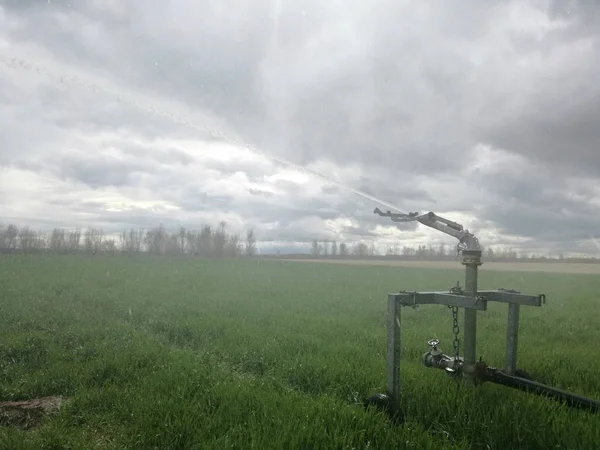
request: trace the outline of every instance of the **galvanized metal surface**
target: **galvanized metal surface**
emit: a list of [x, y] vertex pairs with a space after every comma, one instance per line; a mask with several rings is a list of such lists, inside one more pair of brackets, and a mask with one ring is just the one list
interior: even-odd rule
[[506, 343], [505, 372], [510, 375], [514, 375], [517, 368], [517, 357], [518, 337], [519, 319], [520, 305], [515, 303], [510, 303], [508, 306], [508, 313], [507, 328]]
[[[374, 213], [391, 218], [395, 222], [416, 221], [455, 237], [459, 240], [458, 250], [462, 252], [462, 263], [465, 267], [465, 286], [464, 291], [458, 286], [447, 292], [406, 292], [388, 293], [386, 389], [394, 410], [400, 410], [400, 393], [401, 307], [406, 306], [415, 306], [421, 304], [439, 304], [464, 309], [463, 341], [464, 355], [461, 359], [456, 355], [452, 358], [447, 355], [438, 355], [436, 346], [434, 351], [424, 355], [423, 362], [428, 366], [442, 368], [458, 374], [462, 373], [467, 381], [477, 381], [481, 376], [480, 372], [485, 363], [476, 363], [477, 311], [486, 310], [488, 301], [507, 303], [509, 311], [507, 327], [505, 367], [507, 378], [515, 373], [517, 361], [518, 329], [520, 305], [541, 306], [545, 301], [545, 296], [523, 295], [516, 291], [502, 289], [478, 291], [478, 269], [481, 264], [482, 251], [477, 238], [466, 230], [461, 225], [430, 213], [419, 215], [415, 213], [408, 214], [384, 213], [377, 208]], [[521, 385], [513, 380], [504, 378], [498, 373], [496, 382], [515, 383], [515, 387]], [[459, 360], [459, 369], [453, 364]], [[457, 315], [453, 313], [455, 322]]]
[[386, 366], [386, 391], [391, 400], [391, 406], [394, 411], [400, 411], [400, 368], [401, 346], [401, 305], [396, 294], [389, 294], [388, 299], [387, 324], [387, 343]]
[[483, 311], [487, 310], [487, 302], [496, 302], [541, 307], [544, 301], [544, 295], [527, 295], [500, 289], [501, 290], [479, 290], [475, 298], [466, 295], [453, 293], [450, 291], [435, 291], [413, 292], [402, 291], [388, 295], [396, 295], [400, 303], [404, 306], [413, 306], [423, 304], [437, 304], [451, 306], [457, 306], [461, 308], [468, 308]]
[[531, 306], [541, 306], [543, 301], [543, 296], [539, 295], [535, 296], [522, 294], [515, 291], [504, 290], [500, 289], [501, 290], [487, 290], [479, 291], [478, 295], [485, 298], [488, 301], [517, 304]]
[[450, 292], [409, 292], [407, 293], [401, 292], [390, 294], [396, 296], [401, 305], [406, 306], [412, 306], [422, 304], [436, 304], [480, 310], [487, 310], [487, 304], [484, 299], [473, 298], [462, 295], [451, 294]]
[[405, 222], [416, 221], [454, 237], [459, 240], [459, 246], [466, 250], [477, 251], [481, 251], [481, 247], [477, 238], [467, 230], [464, 229], [462, 225], [439, 216], [432, 212], [423, 214], [413, 213], [406, 214], [402, 213], [393, 213], [390, 211], [384, 212], [375, 207], [374, 213], [384, 217], [388, 217], [395, 222]]
[[[472, 309], [464, 309], [464, 327], [463, 331], [464, 365], [465, 371], [469, 374], [476, 360], [477, 311]], [[464, 251], [462, 264], [465, 265], [465, 295], [469, 297], [475, 301], [478, 294], [478, 268], [481, 263], [481, 250], [474, 251]]]

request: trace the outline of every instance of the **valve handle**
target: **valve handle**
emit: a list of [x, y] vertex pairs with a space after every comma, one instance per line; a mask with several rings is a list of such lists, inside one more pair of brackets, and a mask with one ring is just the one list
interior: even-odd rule
[[433, 348], [431, 349], [437, 350], [437, 346], [439, 345], [440, 341], [437, 339], [432, 339], [428, 341], [428, 345]]

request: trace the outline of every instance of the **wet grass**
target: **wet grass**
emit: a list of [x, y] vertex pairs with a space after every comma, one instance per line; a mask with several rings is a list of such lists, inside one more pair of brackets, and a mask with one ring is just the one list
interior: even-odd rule
[[[0, 448], [13, 449], [252, 449], [420, 448], [441, 449], [504, 449], [595, 448], [600, 440], [598, 417], [537, 397], [495, 385], [459, 389], [440, 371], [423, 368], [419, 360], [429, 338], [438, 337], [447, 351], [451, 351], [451, 313], [446, 307], [430, 306], [404, 311], [403, 405], [407, 420], [402, 426], [392, 425], [381, 415], [361, 408], [365, 397], [384, 390], [386, 299], [389, 291], [447, 289], [463, 278], [462, 270], [441, 270], [348, 266], [256, 261], [216, 261], [119, 257], [1, 256], [0, 261], [0, 400], [17, 400], [58, 394], [71, 399], [60, 413], [29, 432], [0, 426]], [[595, 342], [600, 330], [597, 309], [600, 298], [600, 280], [598, 276], [489, 272], [483, 265], [480, 288], [515, 288], [531, 294], [547, 293], [549, 303], [542, 308], [522, 307], [519, 364], [538, 381], [600, 399]], [[479, 316], [478, 351], [489, 364], [503, 365], [506, 305], [493, 305]]]

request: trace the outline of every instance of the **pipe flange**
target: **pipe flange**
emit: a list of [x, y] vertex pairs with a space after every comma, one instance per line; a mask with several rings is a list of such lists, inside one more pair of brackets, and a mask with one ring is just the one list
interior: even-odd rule
[[484, 263], [478, 258], [465, 258], [460, 262], [464, 265], [469, 265], [474, 266], [472, 265], [480, 266]]

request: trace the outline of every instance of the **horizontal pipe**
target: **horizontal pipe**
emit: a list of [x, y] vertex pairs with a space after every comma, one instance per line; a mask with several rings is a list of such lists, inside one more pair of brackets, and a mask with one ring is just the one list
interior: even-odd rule
[[434, 356], [429, 352], [424, 354], [422, 360], [424, 365], [429, 368], [436, 368], [445, 370], [449, 368], [453, 368], [455, 363], [454, 362], [454, 358], [452, 358], [447, 355], [443, 354], [436, 355]]
[[563, 401], [569, 406], [585, 410], [589, 412], [596, 413], [600, 412], [600, 402], [589, 398], [530, 380], [507, 374], [501, 371], [496, 370], [489, 381], [494, 383], [544, 396]]

